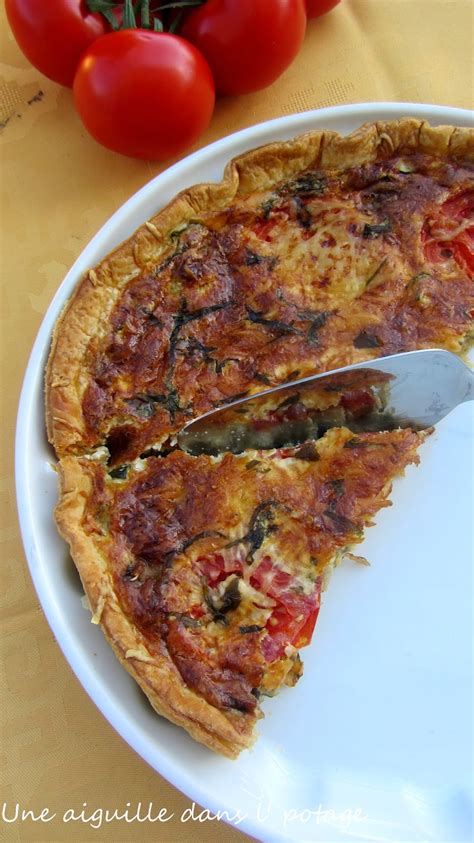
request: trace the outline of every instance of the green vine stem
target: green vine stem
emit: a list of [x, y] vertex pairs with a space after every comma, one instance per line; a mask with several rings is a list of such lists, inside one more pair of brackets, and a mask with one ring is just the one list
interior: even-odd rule
[[[112, 30], [116, 31], [121, 29], [138, 28], [160, 32], [167, 31], [174, 33], [178, 31], [182, 22], [185, 10], [201, 6], [207, 0], [174, 0], [174, 2], [157, 2], [153, 0], [124, 0], [120, 3], [113, 0], [86, 0], [86, 6], [91, 13], [99, 13], [106, 19]], [[177, 11], [176, 15], [167, 20], [169, 16], [165, 15], [165, 22], [161, 17], [161, 12]]]

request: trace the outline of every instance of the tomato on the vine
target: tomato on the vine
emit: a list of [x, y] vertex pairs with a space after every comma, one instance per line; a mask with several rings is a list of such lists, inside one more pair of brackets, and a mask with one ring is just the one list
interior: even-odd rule
[[214, 75], [217, 91], [222, 94], [242, 94], [258, 90], [272, 84], [291, 63], [299, 51], [305, 35], [306, 19], [304, 0], [208, 0], [205, 4], [189, 13], [180, 32], [187, 39], [197, 46], [207, 59]]
[[316, 18], [321, 16], [325, 14], [334, 8], [341, 0], [306, 0], [306, 9], [308, 18]]
[[92, 44], [81, 59], [74, 82], [74, 95], [76, 107], [85, 126], [94, 138], [106, 147], [123, 154], [144, 159], [161, 160], [181, 153], [195, 141], [207, 126], [212, 115], [215, 98], [215, 89], [211, 72], [204, 58], [194, 46], [177, 35], [148, 31], [141, 29], [125, 29], [102, 36]]
[[84, 0], [10, 0], [6, 0], [6, 10], [9, 23], [17, 43], [28, 60], [47, 77], [63, 85], [72, 86], [74, 77], [81, 55], [94, 40], [108, 31], [108, 24], [102, 15], [89, 13]]

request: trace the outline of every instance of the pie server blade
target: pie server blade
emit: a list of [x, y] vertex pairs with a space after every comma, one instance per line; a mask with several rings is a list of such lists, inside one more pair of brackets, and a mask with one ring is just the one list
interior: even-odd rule
[[355, 432], [386, 430], [407, 427], [418, 430], [426, 429], [437, 423], [460, 403], [474, 399], [474, 375], [456, 354], [438, 349], [430, 349], [402, 353], [367, 361], [284, 384], [228, 403], [189, 422], [177, 436], [180, 448], [191, 454], [218, 454], [225, 450], [237, 453], [249, 449], [264, 449], [298, 445], [309, 439], [317, 439], [331, 427], [344, 426]]

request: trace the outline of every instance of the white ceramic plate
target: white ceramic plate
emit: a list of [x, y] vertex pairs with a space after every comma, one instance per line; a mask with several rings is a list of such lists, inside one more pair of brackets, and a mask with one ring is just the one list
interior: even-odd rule
[[182, 189], [197, 182], [220, 179], [225, 163], [238, 153], [270, 141], [288, 138], [307, 130], [327, 128], [346, 133], [367, 121], [405, 116], [423, 117], [434, 124], [471, 125], [471, 113], [462, 110], [400, 103], [355, 105], [324, 109], [274, 120], [236, 133], [188, 157], [147, 184], [116, 213], [87, 246], [61, 285], [43, 321], [27, 369], [19, 410], [17, 434], [17, 476], [18, 506], [25, 549], [36, 590], [55, 636], [82, 685], [111, 724], [150, 765], [193, 800], [238, 825], [241, 829], [263, 841], [410, 841], [470, 841], [471, 802], [472, 658], [471, 524], [473, 497], [471, 466], [473, 405], [463, 405], [444, 420], [422, 450], [422, 466], [411, 469], [393, 488], [393, 508], [383, 511], [368, 534], [361, 552], [374, 563], [370, 569], [346, 563], [338, 569], [327, 592], [312, 646], [304, 652], [305, 674], [297, 686], [266, 702], [256, 747], [233, 762], [217, 757], [191, 740], [183, 731], [154, 714], [133, 680], [127, 675], [82, 607], [80, 584], [65, 546], [56, 533], [52, 515], [57, 495], [51, 452], [45, 437], [43, 418], [43, 375], [52, 327], [80, 276]]

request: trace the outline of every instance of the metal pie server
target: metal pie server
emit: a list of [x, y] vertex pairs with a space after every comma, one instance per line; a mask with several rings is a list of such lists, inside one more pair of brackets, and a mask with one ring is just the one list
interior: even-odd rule
[[237, 453], [250, 449], [261, 449], [293, 446], [321, 437], [331, 427], [344, 426], [356, 432], [387, 430], [403, 427], [421, 430], [436, 424], [459, 404], [474, 399], [474, 375], [457, 355], [437, 348], [402, 353], [360, 363], [278, 386], [226, 404], [191, 421], [178, 434], [178, 445], [190, 454], [216, 454], [226, 451]]

